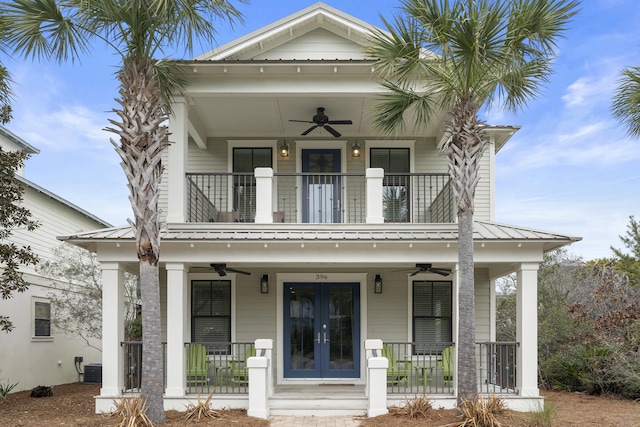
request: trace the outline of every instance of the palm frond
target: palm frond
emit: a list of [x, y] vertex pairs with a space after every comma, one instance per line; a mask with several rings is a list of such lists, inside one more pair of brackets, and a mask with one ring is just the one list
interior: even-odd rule
[[79, 24], [79, 11], [72, 7], [72, 2], [62, 1], [58, 3], [54, 0], [16, 0], [12, 2], [3, 2], [2, 5], [6, 19], [11, 22], [11, 26], [7, 29], [5, 42], [17, 53], [21, 53], [26, 57], [41, 59], [52, 58], [59, 62], [79, 59], [80, 55], [90, 51], [89, 37]]
[[640, 67], [631, 67], [623, 70], [615, 92], [612, 104], [612, 110], [613, 114], [627, 129], [627, 133], [631, 136], [640, 136]]

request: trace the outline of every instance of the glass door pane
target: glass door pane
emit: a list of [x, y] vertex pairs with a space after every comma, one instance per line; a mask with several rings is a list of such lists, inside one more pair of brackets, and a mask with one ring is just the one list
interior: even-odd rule
[[341, 222], [341, 209], [342, 181], [340, 175], [340, 150], [334, 149], [308, 149], [303, 151], [302, 157], [303, 185], [303, 222], [310, 223], [336, 223]]
[[[354, 354], [354, 312], [353, 287], [342, 287], [328, 286], [328, 312], [330, 336], [328, 363], [328, 371], [337, 371], [353, 370], [355, 365]], [[331, 373], [327, 372], [327, 376], [332, 376], [338, 373], [336, 372]]]
[[288, 327], [288, 334], [285, 327], [285, 372], [292, 377], [316, 377], [319, 373], [319, 367], [316, 362], [317, 338], [316, 334], [318, 327], [319, 318], [316, 318], [318, 301], [316, 297], [316, 287], [312, 285], [286, 285], [287, 292], [285, 300], [285, 323]]

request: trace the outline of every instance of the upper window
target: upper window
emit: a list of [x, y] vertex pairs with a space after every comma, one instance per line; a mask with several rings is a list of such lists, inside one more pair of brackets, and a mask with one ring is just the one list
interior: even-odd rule
[[253, 222], [255, 218], [256, 188], [254, 172], [255, 168], [262, 167], [272, 167], [272, 148], [252, 148], [250, 147], [244, 148], [237, 147], [233, 149], [233, 171], [234, 175], [233, 190], [233, 207], [234, 211], [238, 212], [239, 220], [243, 222]]
[[448, 281], [413, 281], [413, 342], [438, 343], [446, 344], [452, 342], [452, 282]]
[[223, 343], [227, 343], [231, 341], [231, 282], [227, 280], [194, 280], [192, 283], [192, 308], [191, 312], [192, 338], [192, 342]]
[[383, 215], [386, 222], [409, 222], [410, 156], [410, 152], [409, 148], [371, 148], [370, 155], [370, 166], [373, 168], [380, 168], [384, 169], [383, 191]]
[[42, 300], [40, 301], [34, 301], [34, 337], [51, 337], [51, 304], [47, 301]]

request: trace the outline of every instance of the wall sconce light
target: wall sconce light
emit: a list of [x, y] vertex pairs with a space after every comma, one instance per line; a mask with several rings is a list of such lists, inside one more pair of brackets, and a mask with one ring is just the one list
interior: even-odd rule
[[374, 280], [374, 292], [377, 294], [381, 294], [382, 292], [382, 279], [381, 275], [377, 274], [376, 273]]
[[263, 293], [268, 293], [268, 276], [269, 275], [265, 274], [261, 276], [260, 285], [260, 292]]
[[356, 141], [355, 141], [352, 146], [352, 156], [355, 157], [360, 157], [361, 152], [360, 149], [361, 148], [358, 142]]
[[289, 157], [289, 146], [286, 142], [286, 140], [283, 140], [283, 142], [280, 147], [280, 156], [284, 158]]

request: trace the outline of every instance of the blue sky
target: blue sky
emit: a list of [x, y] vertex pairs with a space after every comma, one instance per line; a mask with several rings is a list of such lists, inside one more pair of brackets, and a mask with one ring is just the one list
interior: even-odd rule
[[[553, 74], [539, 99], [531, 102], [523, 112], [511, 116], [494, 109], [485, 119], [491, 124], [523, 126], [496, 157], [496, 221], [583, 237], [583, 241], [572, 245], [570, 252], [588, 259], [611, 255], [610, 246], [622, 247], [618, 236], [625, 233], [630, 214], [640, 217], [640, 140], [627, 137], [624, 130], [610, 115], [611, 98], [621, 67], [640, 64], [640, 4], [635, 0], [584, 0], [580, 11], [560, 44]], [[27, 162], [27, 178], [115, 225], [123, 225], [132, 216], [125, 179], [117, 156], [108, 140], [110, 135], [103, 131], [115, 105], [117, 86], [114, 74], [119, 63], [118, 57], [98, 46], [95, 52], [78, 63], [61, 65], [3, 58], [15, 81], [14, 119], [6, 127], [42, 151]], [[233, 28], [221, 27], [216, 42], [220, 45], [313, 4], [312, 0], [254, 0], [252, 5], [240, 5], [246, 22]], [[389, 17], [399, 3], [395, 0], [325, 0], [327, 4], [375, 25], [381, 25], [380, 14]], [[189, 58], [216, 46], [203, 46], [190, 54], [178, 55]]]

